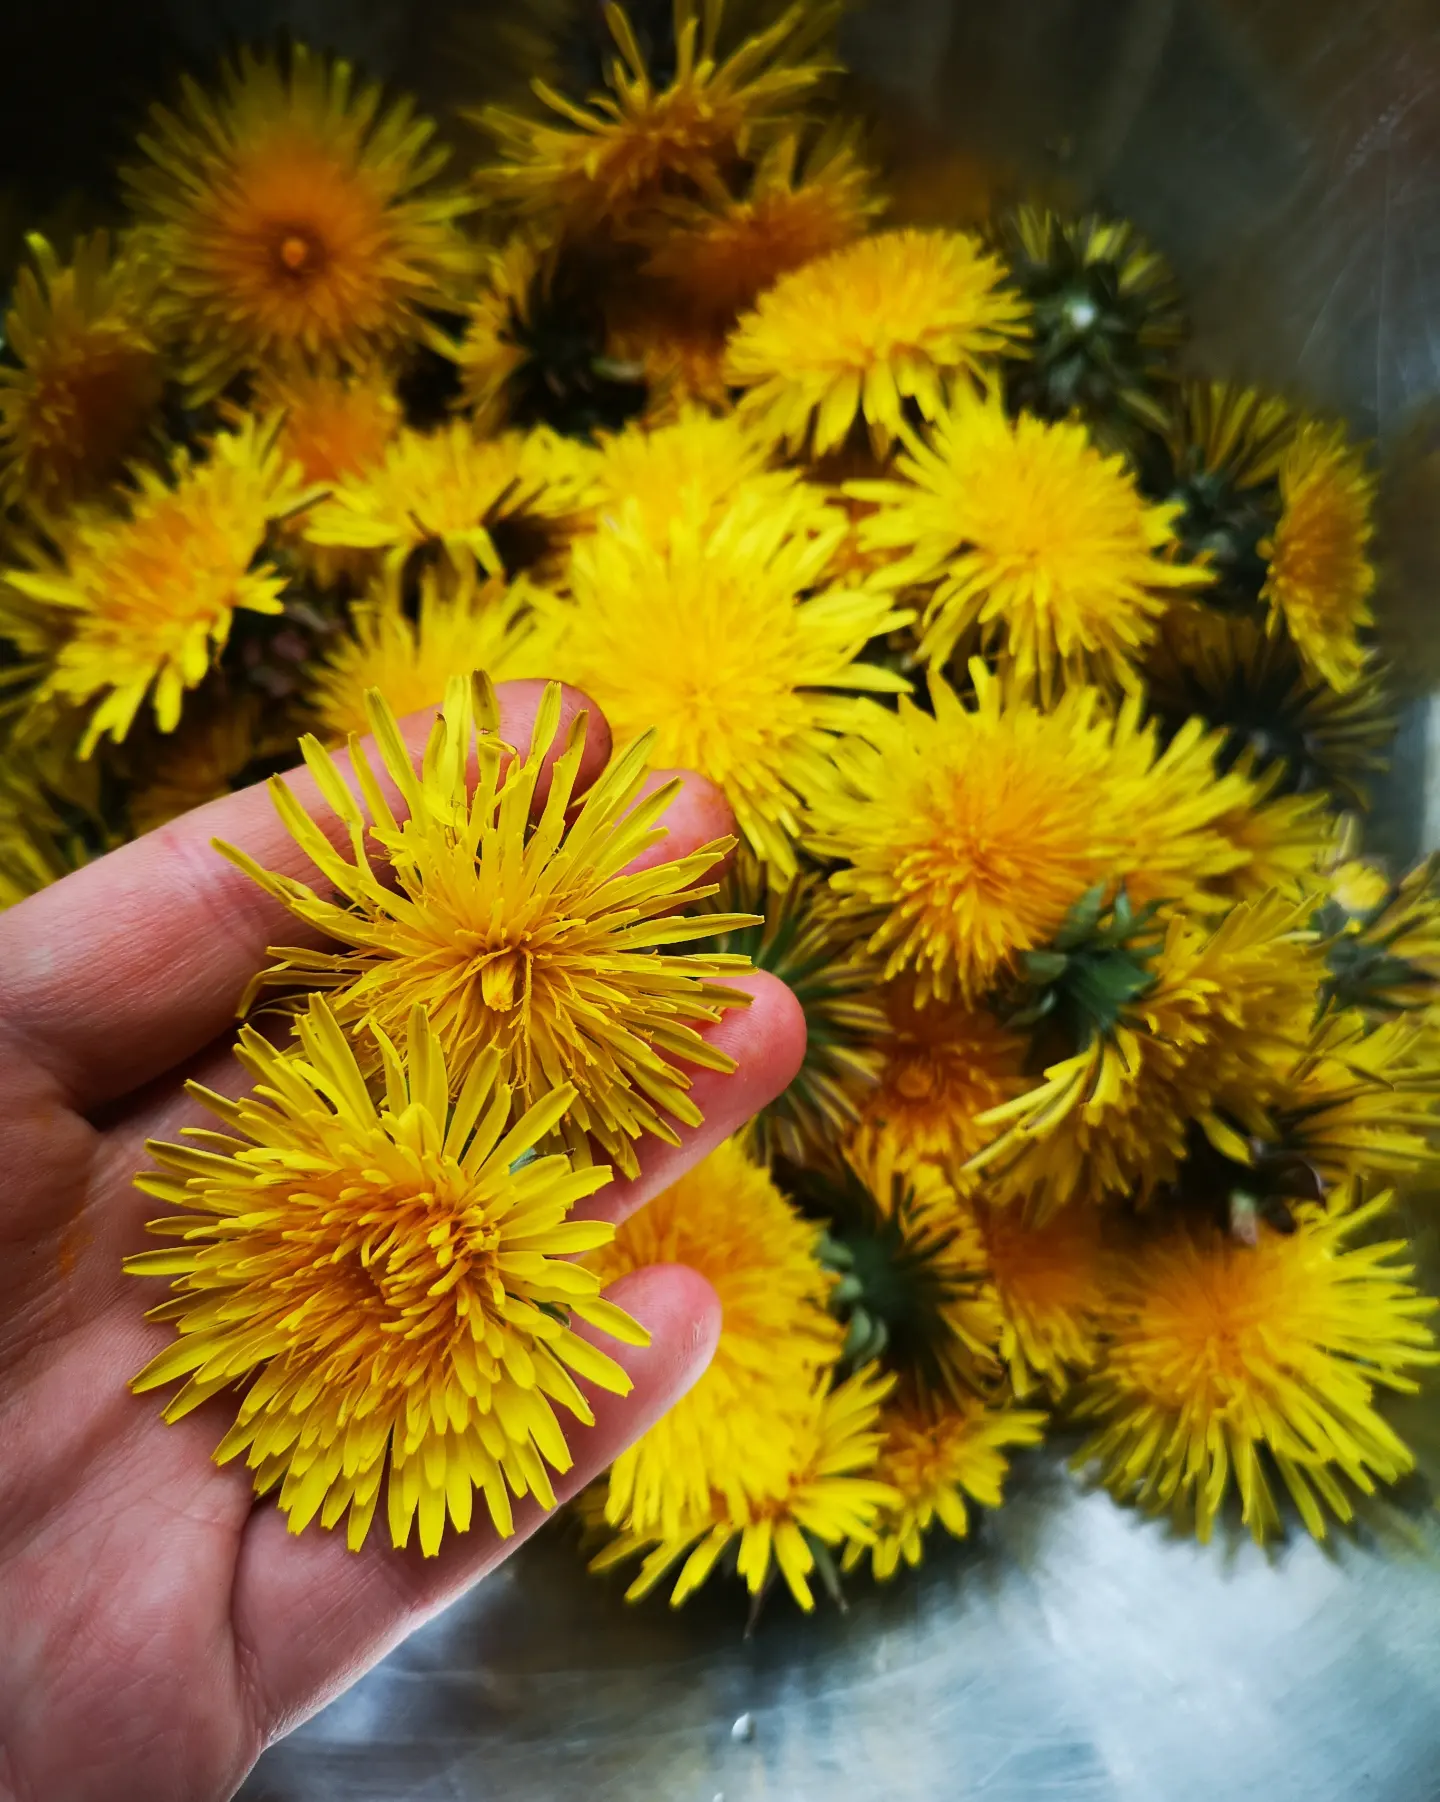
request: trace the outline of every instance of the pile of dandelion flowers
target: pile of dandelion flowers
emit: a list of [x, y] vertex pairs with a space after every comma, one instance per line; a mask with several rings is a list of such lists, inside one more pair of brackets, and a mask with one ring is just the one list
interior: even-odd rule
[[1241, 1495], [1243, 1520], [1258, 1541], [1277, 1534], [1282, 1526], [1266, 1465], [1276, 1470], [1311, 1534], [1325, 1536], [1325, 1508], [1343, 1522], [1353, 1518], [1353, 1503], [1342, 1478], [1366, 1495], [1412, 1470], [1414, 1457], [1373, 1406], [1376, 1388], [1414, 1393], [1412, 1371], [1438, 1361], [1426, 1318], [1438, 1304], [1414, 1290], [1403, 1242], [1349, 1244], [1385, 1210], [1389, 1194], [1360, 1206], [1352, 1189], [1332, 1199], [1327, 1209], [1302, 1205], [1289, 1235], [1264, 1226], [1253, 1248], [1214, 1227], [1183, 1228], [1147, 1238], [1116, 1266], [1106, 1324], [1107, 1354], [1076, 1412], [1095, 1426], [1076, 1463], [1096, 1463], [1115, 1496], [1192, 1519], [1199, 1538], [1208, 1539], [1232, 1478]]
[[1375, 485], [1359, 453], [1348, 445], [1343, 428], [1309, 422], [1301, 426], [1282, 457], [1278, 476], [1282, 510], [1272, 537], [1259, 546], [1270, 565], [1261, 598], [1270, 607], [1270, 629], [1288, 631], [1306, 665], [1343, 694], [1362, 682], [1369, 660], [1360, 635], [1374, 622], [1368, 602], [1377, 578], [1369, 553]]
[[493, 194], [528, 212], [562, 215], [571, 226], [605, 225], [618, 230], [648, 199], [744, 154], [754, 132], [792, 118], [794, 107], [831, 71], [830, 61], [810, 58], [812, 50], [830, 28], [837, 9], [831, 4], [791, 5], [770, 27], [751, 35], [727, 57], [716, 50], [724, 0], [676, 0], [674, 74], [666, 87], [656, 86], [625, 8], [607, 3], [604, 18], [620, 55], [607, 68], [608, 93], [596, 93], [579, 105], [539, 79], [531, 87], [552, 118], [536, 118], [494, 106], [468, 116], [497, 142], [502, 159], [482, 172], [481, 181]]
[[818, 520], [813, 498], [797, 493], [789, 499], [742, 494], [720, 516], [698, 506], [672, 519], [664, 543], [654, 543], [634, 512], [575, 543], [568, 578], [573, 603], [556, 605], [563, 673], [601, 705], [618, 739], [653, 728], [658, 759], [666, 765], [695, 769], [722, 788], [750, 848], [783, 880], [795, 873], [802, 798], [824, 777], [840, 735], [868, 733], [884, 712], [869, 696], [904, 692], [905, 678], [861, 657], [868, 641], [910, 618], [873, 590], [820, 588], [846, 527], [838, 512]]
[[1139, 686], [1137, 664], [1153, 636], [1171, 590], [1200, 586], [1209, 579], [1206, 569], [1173, 560], [1173, 521], [1179, 506], [1147, 504], [1122, 459], [1097, 450], [1082, 424], [1007, 416], [998, 391], [982, 396], [960, 387], [923, 438], [906, 429], [895, 480], [854, 483], [848, 491], [876, 508], [859, 527], [863, 549], [906, 553], [884, 567], [883, 580], [892, 587], [935, 584], [922, 619], [921, 657], [943, 667], [963, 636], [976, 635], [980, 650], [998, 651], [1019, 684], [1032, 685], [1047, 704], [1064, 682], [1094, 680], [1133, 690]]
[[897, 1379], [868, 1364], [832, 1390], [823, 1376], [806, 1397], [803, 1425], [796, 1433], [785, 1478], [775, 1492], [733, 1511], [717, 1496], [706, 1513], [655, 1543], [656, 1535], [623, 1534], [593, 1561], [591, 1569], [605, 1569], [650, 1546], [640, 1570], [627, 1592], [627, 1601], [643, 1598], [681, 1558], [685, 1559], [669, 1598], [677, 1608], [704, 1583], [722, 1556], [738, 1542], [737, 1570], [753, 1598], [761, 1596], [777, 1571], [802, 1609], [809, 1612], [815, 1604], [810, 1581], [818, 1566], [828, 1584], [835, 1576], [829, 1549], [850, 1541], [871, 1544], [879, 1510], [899, 1503], [898, 1491], [872, 1474], [881, 1441], [880, 1409]]
[[153, 272], [134, 254], [113, 255], [105, 232], [77, 239], [69, 264], [63, 266], [48, 242], [36, 233], [26, 240], [33, 264], [19, 270], [3, 334], [15, 365], [0, 367], [0, 490], [9, 501], [68, 502], [117, 472], [136, 447], [159, 402], [163, 383], [160, 349], [144, 323], [154, 284]]
[[305, 697], [319, 734], [331, 743], [343, 744], [350, 735], [363, 736], [370, 730], [365, 696], [375, 689], [397, 719], [442, 702], [454, 674], [482, 669], [497, 683], [530, 673], [530, 591], [523, 579], [507, 586], [499, 577], [482, 582], [472, 568], [458, 573], [443, 565], [421, 573], [417, 605], [408, 608], [397, 572], [382, 575], [352, 611], [350, 632], [328, 644]]
[[187, 78], [178, 111], [154, 108], [150, 132], [139, 141], [147, 162], [126, 173], [130, 196], [168, 277], [162, 297], [166, 319], [181, 328], [190, 346], [187, 377], [200, 393], [213, 393], [245, 366], [309, 360], [362, 363], [373, 353], [427, 336], [426, 309], [451, 302], [474, 260], [456, 222], [474, 206], [465, 192], [435, 186], [448, 153], [431, 142], [434, 128], [403, 99], [387, 107], [377, 86], [356, 87], [349, 64], [324, 59], [297, 43], [280, 62], [243, 49], [212, 96]]
[[[403, 822], [392, 812], [363, 749], [352, 740], [351, 757], [370, 825], [330, 756], [312, 736], [300, 748], [326, 802], [347, 828], [350, 856], [338, 853], [281, 781], [270, 784], [278, 813], [338, 898], [328, 900], [296, 880], [264, 870], [233, 846], [220, 849], [301, 920], [343, 947], [337, 951], [272, 947], [277, 963], [257, 978], [246, 1001], [268, 987], [323, 989], [346, 1029], [369, 1025], [399, 1039], [415, 1004], [424, 1005], [456, 1084], [492, 1045], [500, 1053], [503, 1078], [526, 1108], [570, 1083], [578, 1091], [562, 1122], [566, 1142], [583, 1158], [591, 1134], [628, 1176], [638, 1169], [633, 1141], [645, 1132], [678, 1144], [674, 1122], [700, 1125], [689, 1076], [670, 1060], [728, 1073], [734, 1060], [709, 1046], [698, 1030], [749, 998], [714, 978], [748, 967], [743, 957], [665, 954], [661, 947], [746, 925], [751, 916], [681, 917], [681, 910], [715, 891], [701, 882], [733, 842], [719, 839], [684, 858], [627, 875], [632, 859], [664, 838], [656, 823], [677, 792], [678, 778], [644, 796], [650, 741], [641, 739], [611, 762], [570, 812], [585, 741], [585, 715], [579, 715], [554, 763], [545, 805], [530, 824], [544, 761], [559, 729], [561, 691], [547, 686], [528, 752], [516, 756], [498, 737], [498, 708], [488, 679], [452, 681], [417, 775], [389, 708], [375, 695], [368, 711], [384, 767], [408, 811]], [[466, 761], [477, 757], [480, 776], [471, 792]], [[379, 868], [370, 860], [367, 837], [382, 855]]]
[[708, 1279], [721, 1303], [722, 1326], [714, 1357], [695, 1386], [611, 1467], [604, 1518], [632, 1533], [672, 1536], [719, 1493], [733, 1511], [783, 1485], [794, 1426], [807, 1417], [816, 1375], [836, 1362], [841, 1330], [824, 1309], [833, 1280], [815, 1256], [818, 1230], [780, 1193], [769, 1172], [732, 1138], [621, 1226], [614, 1240], [585, 1261], [605, 1285], [648, 1264], [684, 1264]]
[[894, 1576], [902, 1560], [913, 1569], [923, 1560], [923, 1538], [937, 1520], [956, 1540], [967, 1537], [970, 1524], [967, 1499], [989, 1508], [1000, 1507], [1008, 1466], [1007, 1448], [1035, 1446], [1042, 1439], [1046, 1416], [1038, 1411], [985, 1405], [978, 1397], [941, 1405], [906, 1394], [886, 1407], [881, 1417], [885, 1435], [874, 1475], [894, 1489], [899, 1501], [881, 1510], [872, 1540], [852, 1540], [845, 1549], [843, 1569], [854, 1569], [869, 1549], [874, 1577], [883, 1582]]
[[588, 1425], [594, 1417], [571, 1373], [621, 1395], [631, 1387], [624, 1370], [566, 1324], [571, 1314], [627, 1344], [646, 1344], [645, 1330], [599, 1294], [599, 1280], [570, 1258], [607, 1240], [613, 1227], [567, 1219], [572, 1207], [610, 1179], [605, 1166], [573, 1171], [564, 1155], [538, 1155], [571, 1097], [562, 1087], [516, 1119], [494, 1048], [472, 1061], [452, 1103], [444, 1053], [421, 1008], [410, 1019], [404, 1058], [377, 1032], [383, 1083], [377, 1100], [329, 1008], [313, 997], [290, 1054], [243, 1028], [237, 1055], [257, 1089], [237, 1103], [191, 1085], [227, 1131], [189, 1130], [191, 1144], [149, 1146], [161, 1172], [138, 1178], [140, 1188], [183, 1211], [152, 1223], [151, 1231], [181, 1243], [127, 1259], [130, 1274], [172, 1278], [175, 1296], [151, 1315], [175, 1323], [179, 1336], [132, 1381], [137, 1392], [187, 1378], [163, 1412], [173, 1422], [237, 1382], [248, 1383], [216, 1461], [245, 1454], [259, 1494], [275, 1488], [293, 1533], [317, 1517], [330, 1528], [348, 1513], [347, 1542], [357, 1550], [367, 1537], [383, 1484], [392, 1543], [406, 1546], [417, 1515], [422, 1551], [438, 1552], [446, 1522], [467, 1531], [477, 1489], [499, 1534], [514, 1531], [509, 1492], [555, 1506], [547, 1465], [563, 1473], [573, 1463], [552, 1402]]
[[199, 684], [226, 643], [235, 610], [281, 613], [284, 578], [273, 563], [257, 559], [271, 526], [307, 505], [310, 495], [276, 443], [276, 423], [250, 418], [237, 431], [220, 433], [209, 442], [203, 462], [178, 449], [165, 476], [139, 465], [124, 513], [85, 511], [74, 519], [63, 561], [52, 568], [8, 571], [8, 585], [60, 618], [67, 630], [42, 696], [91, 710], [79, 754], [88, 756], [103, 735], [123, 741], [148, 697], [162, 733], [176, 729], [185, 692]]
[[976, 239], [965, 233], [906, 229], [875, 234], [782, 277], [739, 322], [726, 352], [726, 379], [744, 390], [738, 406], [765, 435], [796, 453], [808, 446], [815, 457], [842, 448], [856, 419], [864, 418], [876, 453], [882, 456], [901, 431], [908, 401], [928, 420], [938, 415], [956, 378], [981, 379], [1006, 355], [1017, 354], [1029, 331], [1026, 305], [1005, 284], [1003, 266]]
[[493, 534], [498, 524], [525, 519], [546, 526], [567, 519], [583, 505], [586, 459], [577, 447], [563, 447], [545, 430], [482, 439], [467, 420], [457, 419], [430, 433], [403, 427], [388, 444], [380, 460], [336, 484], [332, 492], [306, 515], [301, 527], [307, 544], [376, 554], [394, 568], [423, 546], [438, 546], [458, 569], [474, 561], [490, 576], [507, 573]]

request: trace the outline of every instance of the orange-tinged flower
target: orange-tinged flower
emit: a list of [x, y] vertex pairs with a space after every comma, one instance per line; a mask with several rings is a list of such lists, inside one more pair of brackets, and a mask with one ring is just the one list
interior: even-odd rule
[[1359, 453], [1349, 446], [1343, 429], [1307, 422], [1299, 428], [1280, 461], [1279, 478], [1282, 512], [1273, 536], [1259, 547], [1270, 562], [1262, 598], [1269, 603], [1272, 630], [1286, 629], [1306, 663], [1340, 693], [1356, 688], [1364, 676], [1368, 659], [1360, 635], [1374, 622], [1368, 601], [1377, 580], [1369, 554], [1375, 485]]
[[1175, 1227], [1144, 1239], [1116, 1268], [1105, 1324], [1106, 1360], [1086, 1388], [1080, 1414], [1096, 1424], [1076, 1463], [1097, 1462], [1112, 1493], [1194, 1525], [1198, 1538], [1207, 1540], [1232, 1481], [1241, 1496], [1243, 1520], [1258, 1541], [1282, 1528], [1271, 1481], [1277, 1473], [1312, 1535], [1325, 1537], [1327, 1509], [1342, 1522], [1353, 1518], [1352, 1488], [1367, 1494], [1413, 1469], [1413, 1455], [1374, 1406], [1377, 1388], [1410, 1393], [1417, 1387], [1411, 1372], [1438, 1362], [1427, 1318], [1438, 1304], [1414, 1289], [1404, 1243], [1349, 1243], [1387, 1207], [1388, 1194], [1360, 1207], [1353, 1194], [1335, 1198], [1329, 1210], [1304, 1206], [1288, 1236], [1264, 1226], [1252, 1247], [1211, 1226]]
[[456, 223], [474, 205], [464, 194], [435, 186], [447, 153], [432, 142], [434, 128], [404, 100], [385, 107], [378, 87], [357, 87], [349, 64], [326, 59], [297, 44], [280, 60], [244, 49], [224, 70], [214, 95], [187, 79], [178, 110], [156, 108], [140, 147], [147, 161], [126, 174], [131, 197], [166, 276], [160, 308], [188, 342], [188, 377], [200, 393], [215, 392], [240, 368], [301, 359], [363, 363], [372, 353], [426, 336], [425, 308], [450, 303], [475, 260]]
[[87, 757], [103, 734], [122, 741], [148, 697], [162, 732], [176, 729], [185, 692], [199, 684], [226, 643], [236, 609], [279, 614], [284, 579], [272, 563], [258, 559], [271, 525], [304, 505], [309, 493], [276, 444], [274, 426], [248, 418], [236, 432], [222, 432], [210, 441], [203, 462], [183, 450], [173, 453], [167, 477], [139, 466], [125, 512], [86, 512], [75, 519], [63, 560], [53, 568], [10, 571], [6, 580], [18, 592], [58, 613], [67, 631], [45, 684], [44, 695], [92, 710], [79, 754]]
[[133, 251], [113, 256], [104, 232], [77, 239], [69, 264], [63, 264], [45, 238], [33, 234], [27, 241], [33, 264], [19, 270], [3, 334], [15, 366], [0, 367], [0, 490], [8, 500], [27, 500], [47, 506], [66, 503], [117, 474], [135, 449], [159, 402], [164, 378], [160, 348], [147, 323], [156, 275]]

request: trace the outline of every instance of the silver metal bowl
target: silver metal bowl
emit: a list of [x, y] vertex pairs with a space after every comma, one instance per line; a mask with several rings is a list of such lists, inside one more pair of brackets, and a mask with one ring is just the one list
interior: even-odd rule
[[[1082, 1489], [1064, 1473], [1062, 1447], [1022, 1462], [1008, 1503], [964, 1545], [937, 1544], [923, 1571], [878, 1591], [859, 1584], [849, 1614], [803, 1619], [779, 1600], [747, 1641], [741, 1595], [706, 1592], [682, 1612], [624, 1606], [618, 1586], [585, 1579], [575, 1544], [559, 1524], [312, 1722], [266, 1754], [243, 1794], [248, 1802], [385, 1802], [502, 1797], [508, 1802], [960, 1802], [1429, 1802], [1440, 1795], [1440, 1566], [1427, 1486], [1419, 1483], [1329, 1550], [1301, 1540], [1267, 1554], [1238, 1539], [1200, 1549]], [[872, 0], [850, 30], [851, 64], [937, 146], [964, 146], [1029, 182], [1102, 202], [1137, 220], [1172, 257], [1194, 302], [1196, 369], [1257, 380], [1346, 415], [1386, 452], [1387, 585], [1392, 635], [1413, 700], [1375, 832], [1398, 857], [1440, 840], [1428, 772], [1436, 737], [1424, 691], [1436, 683], [1440, 651], [1431, 621], [1440, 591], [1440, 443], [1428, 405], [1440, 391], [1440, 0]], [[309, 3], [268, 9], [321, 36], [370, 35], [357, 49], [394, 47], [396, 14], [427, 17], [433, 9]], [[237, 0], [171, 0], [192, 26], [203, 11], [234, 25]], [[1427, 1444], [1440, 1441], [1436, 1402], [1421, 1400], [1405, 1424]]]

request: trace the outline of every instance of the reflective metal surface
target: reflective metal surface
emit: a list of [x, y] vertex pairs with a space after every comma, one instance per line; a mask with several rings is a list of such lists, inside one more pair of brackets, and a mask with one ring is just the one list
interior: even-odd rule
[[[616, 1587], [585, 1580], [566, 1530], [558, 1526], [309, 1725], [267, 1754], [244, 1793], [248, 1802], [415, 1802], [430, 1798], [554, 1802], [929, 1802], [933, 1798], [1023, 1802], [1429, 1802], [1440, 1795], [1440, 1549], [1424, 1485], [1334, 1551], [1301, 1540], [1267, 1557], [1245, 1542], [1199, 1548], [1075, 1488], [1052, 1451], [1024, 1462], [1010, 1500], [968, 1546], [942, 1548], [923, 1573], [876, 1593], [859, 1584], [850, 1616], [804, 1620], [777, 1604], [749, 1642], [734, 1594], [704, 1595], [677, 1617], [658, 1604], [627, 1611]], [[1391, 453], [1386, 495], [1392, 637], [1415, 695], [1440, 680], [1434, 619], [1440, 593], [1440, 438], [1425, 405], [1440, 392], [1440, 0], [898, 0], [875, 0], [852, 29], [852, 60], [936, 155], [960, 145], [1017, 182], [1102, 200], [1137, 219], [1173, 257], [1195, 302], [1197, 368], [1288, 385], [1300, 398], [1345, 412]], [[1378, 830], [1397, 852], [1440, 841], [1431, 710], [1414, 703]], [[441, 15], [432, 4], [392, 9], [311, 1], [302, 7], [264, 7], [344, 44], [401, 55], [408, 78], [424, 67], [417, 34]], [[172, 1], [192, 32], [249, 8]], [[1440, 1399], [1407, 1410], [1421, 1440], [1440, 1443]]]

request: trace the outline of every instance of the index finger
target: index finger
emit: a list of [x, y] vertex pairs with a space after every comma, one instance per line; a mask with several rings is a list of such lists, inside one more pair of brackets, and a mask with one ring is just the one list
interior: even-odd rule
[[[139, 1088], [201, 1049], [232, 1025], [241, 996], [277, 938], [298, 936], [290, 913], [211, 848], [217, 836], [243, 849], [264, 867], [312, 883], [323, 880], [281, 821], [264, 783], [209, 803], [108, 854], [0, 916], [0, 1030], [11, 1051], [35, 1059], [51, 1073], [77, 1111], [89, 1111]], [[609, 759], [610, 735], [601, 713], [579, 690], [565, 688], [553, 758], [576, 714], [588, 710], [590, 723], [577, 787], [587, 787]], [[501, 735], [510, 743], [527, 746], [546, 684], [536, 681], [500, 685]], [[311, 774], [301, 766], [281, 778], [336, 847], [345, 841], [345, 828], [326, 805]], [[402, 736], [418, 762], [434, 717], [433, 710], [402, 721]], [[377, 757], [370, 759], [393, 803], [398, 799]], [[335, 762], [348, 775], [349, 755], [339, 752]]]

